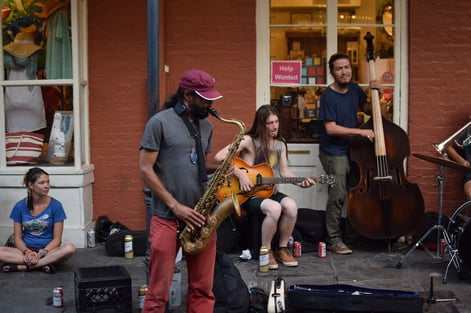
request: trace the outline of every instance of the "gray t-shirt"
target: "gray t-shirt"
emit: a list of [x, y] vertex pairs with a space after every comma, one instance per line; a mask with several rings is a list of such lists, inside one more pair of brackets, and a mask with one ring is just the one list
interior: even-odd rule
[[[154, 170], [169, 192], [181, 203], [193, 208], [203, 194], [206, 186], [199, 181], [198, 165], [192, 163], [190, 155], [196, 150], [195, 141], [191, 136], [183, 121], [173, 108], [170, 108], [159, 112], [149, 119], [144, 131], [139, 149], [145, 149], [159, 152], [157, 160], [154, 166]], [[197, 121], [199, 125], [199, 131], [201, 135], [203, 150], [206, 153], [211, 152], [212, 142], [212, 123], [207, 119]], [[158, 198], [152, 195], [152, 212], [156, 215], [168, 219], [177, 219], [174, 215]]]

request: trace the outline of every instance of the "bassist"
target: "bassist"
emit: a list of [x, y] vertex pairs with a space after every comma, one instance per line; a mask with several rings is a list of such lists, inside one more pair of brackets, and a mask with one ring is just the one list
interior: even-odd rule
[[[336, 177], [336, 184], [329, 189], [328, 200], [326, 206], [326, 227], [328, 248], [333, 252], [339, 254], [349, 254], [353, 251], [344, 244], [340, 221], [343, 207], [348, 195], [347, 181], [350, 175], [351, 163], [348, 155], [351, 137], [356, 136], [362, 136], [373, 142], [375, 133], [370, 129], [358, 129], [357, 111], [369, 111], [367, 96], [360, 86], [352, 81], [352, 70], [351, 63], [347, 55], [341, 54], [335, 54], [330, 57], [328, 65], [330, 73], [335, 80], [321, 96], [319, 120], [323, 122], [322, 136], [319, 148], [319, 157], [326, 173]], [[370, 88], [378, 89], [380, 86], [378, 81], [371, 81]]]
[[[252, 127], [244, 137], [239, 146], [236, 155], [251, 166], [262, 163], [267, 163], [272, 167], [275, 176], [288, 177], [296, 177], [288, 168], [287, 147], [286, 141], [279, 135], [279, 110], [273, 105], [263, 105], [257, 110]], [[273, 270], [278, 269], [277, 260], [286, 266], [292, 267], [299, 265], [287, 247], [289, 238], [293, 232], [297, 217], [298, 208], [295, 200], [282, 193], [275, 191], [268, 199], [255, 196], [251, 197], [242, 204], [242, 209], [249, 213], [266, 215], [262, 222], [261, 237], [261, 245], [271, 248], [271, 242], [278, 228], [280, 237], [278, 249], [274, 252], [270, 249], [269, 258], [269, 268]], [[254, 184], [243, 168], [234, 167], [234, 173], [239, 181], [241, 190], [248, 192], [254, 188]], [[215, 155], [216, 161], [224, 160], [230, 146], [226, 146]], [[315, 181], [311, 178], [307, 178], [296, 185], [305, 188], [315, 185]]]

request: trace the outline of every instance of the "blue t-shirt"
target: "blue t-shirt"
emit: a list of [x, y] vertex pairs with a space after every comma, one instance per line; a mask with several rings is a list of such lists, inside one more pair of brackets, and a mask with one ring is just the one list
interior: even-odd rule
[[[324, 121], [335, 121], [337, 125], [350, 128], [355, 128], [358, 126], [357, 115], [360, 105], [366, 102], [367, 98], [365, 93], [357, 83], [351, 83], [347, 92], [343, 94], [335, 91], [331, 88], [327, 88], [325, 92], [322, 95], [320, 101], [320, 107], [319, 120]], [[323, 122], [322, 125], [322, 135], [319, 148], [325, 153], [335, 156], [344, 156], [348, 154], [350, 141], [350, 137], [332, 136], [327, 134]]]
[[51, 197], [51, 200], [48, 206], [37, 216], [33, 216], [28, 209], [26, 203], [26, 199], [21, 200], [16, 203], [11, 211], [10, 218], [16, 222], [22, 224], [23, 228], [23, 239], [27, 247], [34, 248], [43, 248], [53, 240], [53, 234], [54, 224], [58, 222], [62, 222], [67, 218], [61, 202]]

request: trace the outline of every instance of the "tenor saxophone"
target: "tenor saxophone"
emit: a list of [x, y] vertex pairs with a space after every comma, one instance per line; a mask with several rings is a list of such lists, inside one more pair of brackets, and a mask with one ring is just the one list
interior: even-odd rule
[[245, 133], [245, 127], [244, 123], [235, 119], [223, 119], [214, 109], [210, 109], [210, 113], [222, 122], [230, 124], [234, 124], [240, 129], [232, 143], [228, 154], [215, 171], [203, 195], [194, 208], [194, 210], [207, 217], [205, 224], [198, 228], [192, 229], [186, 225], [179, 236], [179, 240], [182, 247], [185, 252], [191, 254], [196, 254], [202, 251], [207, 245], [209, 240], [217, 228], [225, 218], [234, 212], [239, 216], [241, 214], [238, 200], [233, 192], [230, 198], [218, 203], [218, 199], [216, 194], [217, 190], [224, 182], [226, 172], [230, 167], [235, 154]]

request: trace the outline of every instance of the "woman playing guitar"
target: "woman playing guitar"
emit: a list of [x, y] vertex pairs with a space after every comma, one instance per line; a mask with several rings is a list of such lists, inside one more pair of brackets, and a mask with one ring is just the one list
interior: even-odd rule
[[[286, 141], [279, 135], [279, 112], [276, 107], [269, 105], [263, 105], [257, 110], [252, 127], [244, 137], [240, 144], [236, 155], [251, 167], [261, 163], [267, 163], [273, 169], [275, 176], [288, 177], [296, 177], [288, 168], [287, 147]], [[262, 225], [261, 236], [261, 246], [271, 247], [271, 243], [279, 224], [278, 231], [280, 236], [279, 247], [275, 253], [270, 250], [269, 269], [278, 269], [277, 258], [284, 266], [297, 266], [298, 262], [293, 257], [287, 247], [289, 238], [293, 231], [296, 221], [298, 208], [295, 200], [280, 192], [276, 192], [276, 187], [274, 193], [268, 198], [256, 196], [251, 197], [241, 205], [244, 210], [255, 212], [259, 211], [265, 215]], [[248, 174], [247, 168], [234, 166], [234, 175], [238, 178], [240, 190], [249, 192], [254, 188], [255, 184]], [[296, 185], [306, 188], [315, 184], [314, 178], [306, 178]], [[219, 151], [215, 157], [218, 161], [223, 160], [228, 152], [230, 145]]]

